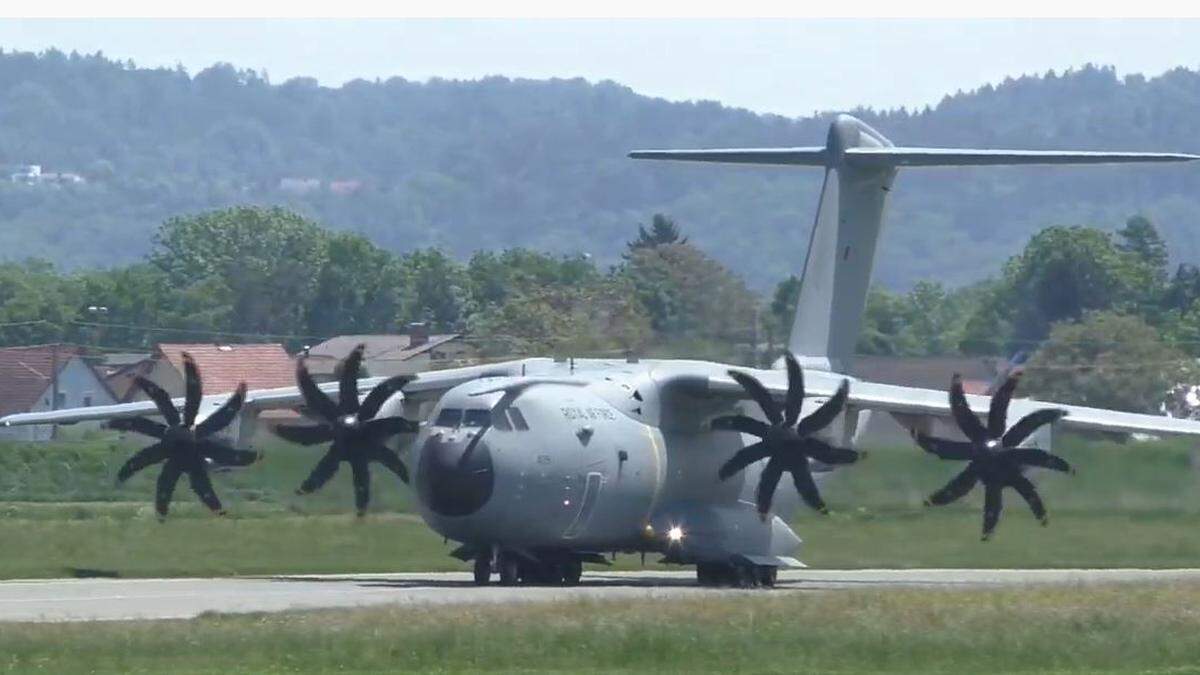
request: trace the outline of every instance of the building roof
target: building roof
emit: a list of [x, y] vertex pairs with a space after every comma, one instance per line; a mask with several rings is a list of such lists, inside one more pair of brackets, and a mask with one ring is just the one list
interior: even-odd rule
[[224, 344], [196, 343], [189, 344], [173, 343], [160, 343], [156, 350], [182, 375], [184, 366], [182, 356], [185, 351], [193, 357], [202, 376], [205, 395], [232, 392], [240, 382], [245, 382], [249, 389], [260, 389], [295, 386], [294, 362], [280, 343]]
[[405, 334], [384, 334], [382, 335], [343, 335], [332, 338], [310, 348], [308, 352], [310, 359], [310, 368], [314, 373], [330, 371], [359, 344], [365, 344], [364, 361], [405, 361], [440, 345], [458, 338], [460, 334], [430, 335], [427, 339], [416, 346], [412, 346], [412, 336]]
[[102, 365], [113, 369], [117, 369], [131, 365], [150, 359], [153, 356], [148, 352], [117, 352], [105, 354], [102, 361]]
[[[0, 415], [29, 411], [52, 383], [54, 372], [53, 363], [57, 357], [57, 369], [60, 374], [72, 358], [84, 355], [84, 349], [73, 345], [60, 344], [0, 348]], [[97, 375], [97, 382], [101, 387], [105, 386]]]
[[147, 355], [147, 357], [139, 361], [118, 367], [107, 365], [102, 366], [101, 370], [106, 384], [118, 402], [128, 402], [134, 399], [138, 392], [135, 386], [135, 380], [137, 376], [148, 377], [153, 370], [155, 361]]
[[992, 357], [963, 357], [959, 356], [921, 357], [860, 355], [853, 358], [849, 374], [861, 379], [878, 383], [941, 390], [948, 389], [953, 373], [962, 374], [965, 392], [973, 394], [987, 394], [992, 381], [996, 379], [999, 359]]

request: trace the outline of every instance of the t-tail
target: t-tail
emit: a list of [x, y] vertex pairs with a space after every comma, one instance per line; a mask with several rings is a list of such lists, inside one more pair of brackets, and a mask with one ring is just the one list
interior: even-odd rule
[[899, 168], [1008, 165], [1103, 164], [1200, 160], [1198, 154], [964, 149], [898, 147], [874, 129], [853, 116], [839, 115], [831, 124], [824, 147], [676, 150], [643, 150], [629, 153], [632, 158], [747, 164], [824, 167], [825, 177], [801, 277], [801, 289], [788, 345], [805, 367], [845, 373], [855, 349], [876, 255], [886, 201]]

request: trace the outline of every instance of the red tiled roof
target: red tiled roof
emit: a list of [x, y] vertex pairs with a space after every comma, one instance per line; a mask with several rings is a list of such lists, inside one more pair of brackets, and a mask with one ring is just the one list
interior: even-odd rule
[[194, 358], [203, 380], [204, 394], [231, 393], [240, 382], [245, 382], [250, 390], [295, 386], [295, 364], [280, 343], [233, 344], [158, 344], [158, 350], [178, 372], [183, 373], [183, 353], [187, 352]]
[[82, 354], [83, 350], [77, 346], [60, 344], [23, 347], [0, 348], [0, 415], [29, 411], [51, 384], [55, 347], [57, 347], [58, 369], [60, 373], [71, 358]]

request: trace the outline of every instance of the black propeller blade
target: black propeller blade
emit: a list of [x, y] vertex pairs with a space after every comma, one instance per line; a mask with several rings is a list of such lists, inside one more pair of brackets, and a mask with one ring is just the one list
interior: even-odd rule
[[1067, 411], [1056, 409], [1043, 409], [1030, 413], [1006, 430], [1008, 407], [1020, 378], [1020, 373], [1010, 375], [992, 397], [986, 425], [980, 421], [970, 409], [966, 400], [960, 375], [956, 373], [953, 377], [949, 393], [951, 413], [968, 441], [956, 441], [914, 433], [914, 439], [923, 449], [943, 459], [969, 461], [967, 467], [926, 500], [926, 505], [943, 505], [951, 503], [968, 494], [977, 483], [984, 483], [985, 495], [982, 540], [989, 540], [996, 526], [1002, 510], [1002, 489], [1009, 486], [1024, 498], [1033, 513], [1044, 526], [1048, 524], [1046, 509], [1032, 482], [1022, 474], [1024, 467], [1032, 466], [1073, 473], [1069, 464], [1059, 457], [1040, 449], [1016, 447], [1039, 428], [1063, 418]]
[[244, 466], [254, 463], [259, 458], [258, 453], [236, 450], [212, 437], [236, 419], [244, 401], [246, 389], [244, 382], [220, 408], [199, 424], [195, 423], [203, 395], [201, 377], [192, 356], [184, 353], [185, 400], [182, 412], [175, 407], [169, 394], [152, 381], [139, 376], [134, 381], [156, 405], [166, 424], [143, 417], [121, 418], [110, 421], [109, 428], [139, 433], [154, 438], [157, 442], [133, 455], [119, 470], [116, 481], [123, 482], [142, 469], [160, 462], [164, 464], [157, 481], [155, 509], [161, 519], [167, 515], [172, 494], [179, 479], [186, 473], [192, 489], [206, 506], [219, 515], [225, 513], [208, 476], [208, 461], [233, 466]]
[[723, 481], [757, 461], [770, 458], [760, 477], [756, 498], [758, 512], [765, 519], [770, 510], [774, 494], [784, 471], [791, 472], [795, 486], [804, 502], [814, 509], [824, 514], [828, 512], [813, 479], [809, 463], [810, 458], [829, 465], [853, 463], [861, 457], [860, 453], [851, 449], [835, 447], [816, 437], [817, 433], [832, 423], [845, 406], [849, 390], [849, 380], [844, 380], [835, 394], [808, 417], [799, 419], [804, 396], [803, 373], [794, 355], [785, 353], [788, 377], [788, 392], [782, 409], [758, 380], [743, 373], [729, 370], [729, 375], [741, 385], [762, 410], [767, 423], [741, 414], [713, 419], [712, 428], [716, 430], [731, 430], [759, 437], [761, 441], [742, 448], [719, 469], [719, 478]]
[[309, 494], [319, 489], [333, 477], [342, 462], [350, 464], [354, 488], [356, 511], [359, 516], [364, 515], [370, 500], [370, 462], [379, 462], [407, 483], [409, 479], [408, 471], [395, 451], [385, 445], [385, 440], [396, 434], [417, 432], [418, 423], [399, 417], [375, 418], [380, 409], [389, 397], [398, 392], [413, 378], [409, 376], [395, 376], [384, 381], [371, 390], [360, 404], [357, 383], [365, 345], [360, 344], [344, 359], [339, 368], [339, 397], [336, 403], [320, 389], [308, 371], [303, 360], [298, 361], [297, 381], [307, 407], [321, 422], [316, 425], [278, 425], [274, 432], [286, 440], [305, 445], [331, 442], [329, 449], [298, 489], [297, 494]]

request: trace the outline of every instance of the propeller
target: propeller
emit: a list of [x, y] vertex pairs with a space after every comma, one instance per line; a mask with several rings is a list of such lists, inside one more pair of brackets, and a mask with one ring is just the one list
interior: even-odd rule
[[836, 393], [809, 416], [799, 420], [804, 396], [803, 373], [795, 357], [789, 352], [785, 354], [788, 379], [787, 395], [782, 409], [763, 385], [752, 376], [730, 369], [729, 374], [757, 404], [766, 418], [765, 422], [743, 415], [720, 417], [712, 421], [713, 430], [728, 430], [756, 436], [761, 440], [741, 449], [719, 469], [719, 479], [725, 480], [757, 461], [770, 458], [760, 477], [756, 495], [757, 510], [764, 520], [770, 510], [774, 494], [784, 472], [790, 472], [795, 486], [804, 502], [823, 514], [829, 513], [811, 474], [810, 459], [829, 465], [850, 464], [858, 460], [862, 454], [854, 450], [836, 447], [816, 437], [817, 433], [831, 424], [844, 408], [849, 390], [849, 380], [843, 380]]
[[208, 474], [208, 461], [233, 466], [247, 466], [258, 460], [259, 456], [256, 452], [236, 450], [212, 437], [235, 420], [244, 402], [246, 387], [244, 383], [212, 414], [197, 424], [196, 419], [203, 395], [201, 375], [192, 357], [184, 352], [185, 397], [182, 411], [176, 408], [169, 394], [155, 383], [141, 376], [135, 377], [135, 383], [154, 403], [166, 424], [143, 417], [118, 418], [107, 423], [110, 428], [150, 436], [158, 441], [133, 455], [118, 471], [117, 482], [122, 483], [139, 471], [154, 464], [164, 463], [156, 483], [155, 509], [161, 519], [167, 515], [173, 492], [179, 479], [186, 473], [192, 489], [204, 505], [220, 516], [225, 513]]
[[1046, 408], [1027, 414], [1011, 427], [1007, 427], [1008, 407], [1020, 379], [1020, 373], [1010, 374], [992, 397], [986, 425], [972, 412], [965, 398], [961, 377], [958, 373], [953, 376], [949, 393], [950, 409], [957, 425], [968, 440], [956, 441], [914, 433], [914, 439], [925, 450], [942, 459], [968, 461], [968, 466], [924, 502], [928, 506], [949, 504], [968, 494], [977, 483], [983, 483], [985, 492], [982, 539], [986, 541], [991, 537], [1002, 511], [1002, 489], [1009, 486], [1023, 498], [1043, 526], [1048, 524], [1046, 509], [1033, 483], [1022, 474], [1025, 467], [1039, 467], [1067, 473], [1075, 472], [1065, 460], [1041, 449], [1017, 447], [1043, 425], [1054, 423], [1067, 414], [1065, 410]]
[[419, 424], [401, 417], [375, 418], [383, 404], [414, 378], [404, 375], [388, 378], [372, 389], [360, 404], [357, 384], [365, 345], [359, 344], [339, 365], [339, 395], [336, 403], [320, 389], [310, 374], [303, 359], [298, 360], [297, 377], [299, 388], [310, 413], [318, 417], [320, 423], [316, 425], [279, 425], [273, 431], [283, 439], [304, 445], [313, 445], [329, 442], [330, 447], [298, 489], [297, 494], [309, 494], [321, 488], [335, 475], [341, 463], [346, 461], [351, 467], [357, 515], [364, 516], [370, 499], [370, 462], [378, 462], [393, 472], [406, 484], [409, 480], [408, 471], [395, 451], [384, 444], [391, 435], [416, 432]]

